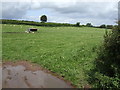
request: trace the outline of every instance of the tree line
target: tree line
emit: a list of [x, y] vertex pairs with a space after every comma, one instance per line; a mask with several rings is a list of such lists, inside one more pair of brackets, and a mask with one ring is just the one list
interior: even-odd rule
[[0, 22], [1, 20], [2, 24], [18, 24], [19, 25], [20, 24], [27, 25], [40, 26], [49, 26], [53, 27], [58, 26], [77, 26], [75, 24], [63, 23], [57, 23], [49, 22], [45, 23], [41, 22], [30, 21], [18, 20], [11, 20], [5, 19], [1, 19]]
[[45, 22], [48, 21], [43, 19], [45, 18], [41, 18], [44, 20], [40, 22], [31, 21], [19, 20], [3, 19], [0, 19], [0, 22], [2, 22], [2, 24], [16, 24], [21, 25], [19, 24], [28, 25], [39, 26], [43, 26], [54, 27], [59, 26], [57, 27], [62, 26], [66, 26], [79, 27], [89, 27], [102, 28], [111, 29], [115, 26], [111, 25], [105, 25], [105, 24], [98, 26], [94, 26], [90, 23], [88, 23], [85, 25], [80, 25], [80, 22], [76, 22], [76, 24], [64, 23], [57, 23], [49, 22]]

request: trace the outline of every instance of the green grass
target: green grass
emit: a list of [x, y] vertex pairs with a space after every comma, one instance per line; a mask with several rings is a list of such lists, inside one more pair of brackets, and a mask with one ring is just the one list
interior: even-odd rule
[[94, 28], [88, 27], [42, 27], [23, 25], [16, 25], [14, 26], [10, 24], [4, 24], [2, 25], [3, 31], [1, 32], [23, 32], [29, 28], [32, 27], [37, 28], [40, 30], [36, 33], [3, 33], [2, 36], [3, 43], [2, 44], [3, 51], [2, 54], [3, 61], [12, 61], [27, 60], [38, 64], [45, 68], [46, 68], [62, 76], [67, 80], [71, 81], [72, 83], [78, 87], [82, 87], [88, 83], [86, 79], [89, 77], [85, 74], [85, 71], [88, 71], [95, 67], [94, 66], [93, 63], [95, 58], [97, 54], [96, 53], [97, 48], [103, 41], [103, 36], [105, 32], [105, 29]]

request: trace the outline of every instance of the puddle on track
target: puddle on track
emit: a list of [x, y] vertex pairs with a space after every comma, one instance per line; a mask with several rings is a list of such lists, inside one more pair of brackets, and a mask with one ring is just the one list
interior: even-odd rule
[[34, 71], [26, 70], [26, 67], [22, 65], [13, 66], [11, 65], [4, 65], [2, 71], [2, 87], [5, 88], [71, 88], [73, 87], [65, 82], [65, 81], [58, 78], [52, 75], [41, 70]]

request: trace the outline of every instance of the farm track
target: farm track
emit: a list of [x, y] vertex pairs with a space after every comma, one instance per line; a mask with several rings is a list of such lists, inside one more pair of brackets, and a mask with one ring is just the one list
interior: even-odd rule
[[73, 88], [73, 87], [69, 81], [66, 81], [61, 77], [57, 75], [54, 74], [56, 73], [53, 73], [48, 70], [44, 69], [41, 67], [35, 64], [29, 63], [31, 62], [24, 61], [20, 61], [15, 63], [11, 62], [4, 62], [3, 65], [3, 70], [2, 68], [3, 76], [3, 88]]

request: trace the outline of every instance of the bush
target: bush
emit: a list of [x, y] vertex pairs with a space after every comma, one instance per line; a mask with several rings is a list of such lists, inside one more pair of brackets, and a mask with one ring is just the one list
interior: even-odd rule
[[99, 66], [104, 67], [102, 68], [106, 70], [101, 70], [103, 73], [109, 76], [113, 76], [111, 77], [115, 76], [116, 73], [120, 72], [119, 68], [120, 69], [119, 63], [120, 65], [120, 29], [119, 31], [117, 26], [116, 28], [112, 30], [113, 31], [108, 33], [107, 31], [104, 37], [104, 43], [102, 47], [100, 48], [100, 52], [98, 54], [98, 60], [96, 61], [97, 63], [95, 64], [99, 64], [96, 66]]
[[115, 77], [115, 78], [107, 76], [98, 72], [96, 72], [94, 76], [95, 76], [94, 79], [95, 77], [94, 83], [94, 87], [97, 88], [120, 88], [119, 84], [120, 80], [118, 77]]
[[98, 82], [96, 84], [97, 87], [110, 88], [120, 88], [120, 26], [115, 26], [111, 32], [107, 32], [106, 30], [106, 33], [104, 37], [104, 42], [102, 46], [101, 45], [100, 49], [98, 53], [98, 56], [95, 63], [97, 71], [100, 74], [98, 75], [94, 74], [96, 75], [94, 75]]

